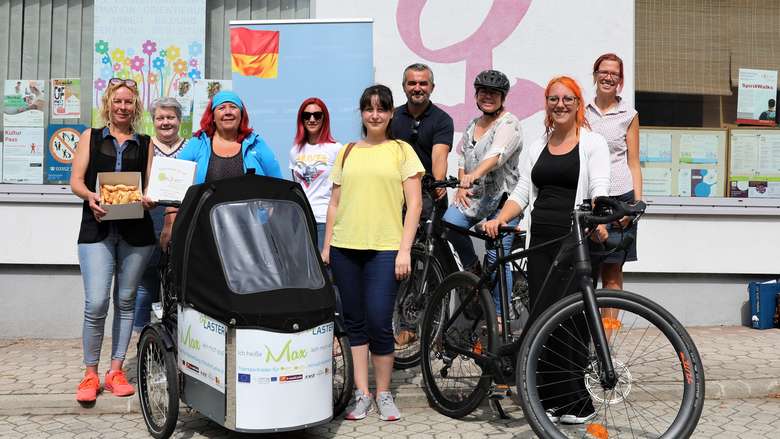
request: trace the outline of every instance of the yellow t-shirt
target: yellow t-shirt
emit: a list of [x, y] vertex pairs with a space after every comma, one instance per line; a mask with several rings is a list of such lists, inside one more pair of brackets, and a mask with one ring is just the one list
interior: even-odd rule
[[342, 158], [347, 146], [342, 147], [331, 171], [330, 178], [335, 184], [340, 185], [340, 197], [330, 245], [341, 248], [377, 250], [399, 250], [403, 231], [402, 210], [404, 203], [403, 181], [411, 177], [424, 172], [424, 168], [412, 147], [406, 142], [393, 140], [370, 147], [362, 147], [354, 146], [347, 157], [342, 171]]

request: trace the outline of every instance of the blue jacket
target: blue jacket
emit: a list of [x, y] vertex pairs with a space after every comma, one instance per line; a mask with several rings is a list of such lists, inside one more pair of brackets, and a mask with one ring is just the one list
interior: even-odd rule
[[[248, 169], [254, 169], [256, 174], [278, 178], [282, 178], [280, 167], [271, 149], [260, 136], [252, 132], [241, 143], [244, 171]], [[185, 160], [197, 162], [195, 181], [195, 185], [205, 182], [211, 151], [211, 139], [203, 132], [199, 137], [193, 137], [186, 144], [177, 158]]]

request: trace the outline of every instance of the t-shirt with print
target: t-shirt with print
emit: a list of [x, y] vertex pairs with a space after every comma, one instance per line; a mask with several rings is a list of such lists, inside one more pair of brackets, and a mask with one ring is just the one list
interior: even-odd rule
[[404, 203], [403, 183], [406, 179], [426, 172], [416, 153], [407, 142], [392, 140], [370, 147], [353, 147], [346, 159], [342, 170], [342, 158], [346, 147], [340, 151], [330, 176], [331, 180], [340, 186], [340, 196], [334, 224], [331, 245], [335, 247], [368, 250], [399, 250], [403, 231], [402, 210]]
[[317, 223], [325, 223], [331, 194], [332, 185], [329, 177], [339, 151], [343, 146], [339, 143], [326, 143], [313, 145], [308, 143], [301, 147], [295, 145], [291, 148], [289, 156], [289, 166], [294, 180], [301, 185], [307, 197], [312, 209]]

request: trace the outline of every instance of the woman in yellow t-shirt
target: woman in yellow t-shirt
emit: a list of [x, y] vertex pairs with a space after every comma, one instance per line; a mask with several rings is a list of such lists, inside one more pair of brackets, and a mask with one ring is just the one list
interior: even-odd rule
[[[381, 419], [390, 421], [400, 419], [400, 414], [389, 391], [393, 364], [394, 342], [392, 327], [392, 313], [399, 280], [409, 276], [411, 262], [410, 253], [421, 211], [421, 178], [424, 168], [411, 146], [403, 141], [393, 140], [390, 133], [390, 123], [394, 110], [392, 94], [388, 86], [374, 85], [365, 90], [360, 99], [363, 139], [342, 148], [331, 171], [333, 187], [327, 214], [325, 241], [322, 251], [323, 260], [330, 264], [341, 299], [345, 323], [352, 348], [356, 389], [354, 401], [347, 410], [346, 419], [353, 420], [363, 419], [374, 407], [368, 388], [368, 358], [371, 353], [376, 383], [376, 404]], [[404, 203], [407, 211], [402, 219]]]

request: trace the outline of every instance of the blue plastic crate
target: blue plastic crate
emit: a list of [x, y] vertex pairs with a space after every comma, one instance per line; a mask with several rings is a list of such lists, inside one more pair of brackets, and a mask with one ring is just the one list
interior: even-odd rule
[[780, 291], [780, 284], [777, 280], [765, 282], [750, 282], [748, 286], [749, 298], [751, 310], [751, 323], [753, 328], [758, 329], [768, 329], [773, 327], [773, 320], [777, 303], [777, 296]]

